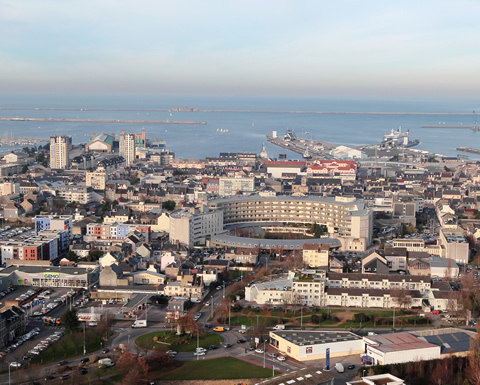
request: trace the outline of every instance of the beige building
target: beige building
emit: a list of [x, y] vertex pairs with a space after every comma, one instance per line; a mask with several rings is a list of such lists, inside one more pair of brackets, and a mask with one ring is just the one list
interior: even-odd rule
[[95, 190], [105, 190], [106, 185], [107, 177], [105, 172], [101, 172], [95, 171], [93, 172], [86, 172], [86, 186], [90, 186], [91, 187]]
[[321, 267], [328, 267], [329, 263], [329, 244], [321, 244], [305, 243], [303, 247], [303, 261], [304, 265], [307, 265], [312, 268]]
[[212, 200], [208, 204], [213, 211], [219, 210], [223, 211], [223, 220], [225, 225], [241, 223], [270, 222], [317, 224], [327, 226], [329, 233], [337, 235], [345, 250], [363, 251], [371, 244], [373, 224], [372, 211], [367, 207], [365, 202], [351, 197], [296, 197], [290, 196], [262, 197], [258, 195], [234, 197]]
[[183, 209], [175, 211], [170, 214], [169, 227], [169, 234], [170, 242], [174, 243], [178, 243], [190, 246], [201, 244], [205, 244], [206, 240], [212, 236], [223, 232], [223, 213], [220, 211], [212, 211], [206, 210], [204, 213], [197, 210], [193, 213], [188, 210]]
[[252, 192], [255, 190], [254, 183], [254, 177], [219, 177], [219, 196], [223, 197], [230, 196], [234, 195], [241, 191], [244, 192]]

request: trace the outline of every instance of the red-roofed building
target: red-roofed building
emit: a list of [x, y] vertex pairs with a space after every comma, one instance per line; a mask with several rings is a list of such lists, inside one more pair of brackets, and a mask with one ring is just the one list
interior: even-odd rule
[[353, 161], [347, 160], [318, 160], [306, 168], [306, 172], [308, 177], [325, 177], [323, 178], [340, 177], [343, 181], [348, 180], [355, 180], [356, 176], [357, 168], [357, 163]]

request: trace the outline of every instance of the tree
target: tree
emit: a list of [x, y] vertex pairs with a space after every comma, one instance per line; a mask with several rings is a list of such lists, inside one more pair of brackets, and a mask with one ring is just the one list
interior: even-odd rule
[[471, 339], [469, 355], [468, 356], [467, 374], [470, 381], [472, 385], [480, 385], [480, 323], [477, 327], [477, 333], [475, 338]]
[[72, 250], [69, 250], [66, 255], [66, 258], [70, 261], [77, 262], [79, 258], [77, 254]]
[[22, 168], [22, 169], [21, 173], [23, 174], [27, 173], [28, 169], [28, 165], [25, 164]]
[[162, 203], [162, 208], [171, 211], [173, 211], [176, 205], [176, 203], [172, 200], [168, 200]]
[[118, 369], [122, 375], [122, 384], [129, 385], [138, 385], [146, 383], [146, 378], [148, 374], [148, 366], [144, 358], [136, 356], [129, 352], [124, 352], [120, 357], [117, 362]]
[[65, 328], [68, 331], [72, 332], [76, 330], [80, 325], [80, 322], [77, 315], [77, 311], [74, 309], [67, 309], [63, 314], [61, 317], [62, 324]]

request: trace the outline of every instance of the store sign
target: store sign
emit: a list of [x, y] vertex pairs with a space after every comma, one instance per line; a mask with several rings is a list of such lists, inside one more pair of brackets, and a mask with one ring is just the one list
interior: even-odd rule
[[43, 278], [46, 279], [59, 279], [60, 275], [60, 273], [43, 273]]
[[311, 347], [306, 347], [306, 354], [312, 354], [313, 352], [313, 348]]

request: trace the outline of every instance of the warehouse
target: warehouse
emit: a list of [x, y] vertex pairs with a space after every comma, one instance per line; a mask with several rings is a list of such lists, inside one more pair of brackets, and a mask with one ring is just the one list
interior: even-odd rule
[[330, 357], [341, 357], [354, 354], [360, 354], [364, 352], [364, 344], [362, 338], [354, 333], [342, 331], [313, 331], [291, 330], [283, 330], [281, 331], [271, 331], [269, 335], [271, 345], [279, 350], [281, 353], [299, 361], [304, 361], [321, 359], [325, 359], [327, 348], [330, 352]]
[[412, 334], [404, 332], [403, 333], [388, 334], [362, 337], [365, 343], [365, 351], [367, 355], [373, 359], [373, 364], [378, 365], [382, 365], [402, 363], [415, 361], [426, 360], [439, 359], [441, 350], [440, 346], [435, 345], [415, 336]]

